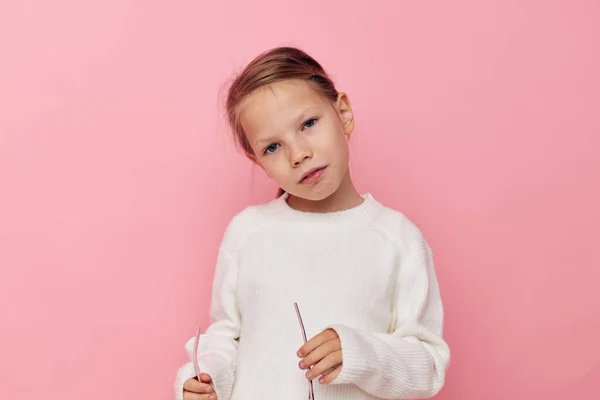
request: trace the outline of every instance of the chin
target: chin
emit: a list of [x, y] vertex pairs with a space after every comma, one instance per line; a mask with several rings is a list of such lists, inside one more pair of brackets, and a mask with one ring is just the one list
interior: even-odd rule
[[319, 187], [300, 188], [300, 190], [290, 191], [288, 193], [293, 196], [303, 199], [316, 202], [325, 200], [335, 193], [338, 189], [341, 183], [334, 185], [324, 183], [320, 183]]

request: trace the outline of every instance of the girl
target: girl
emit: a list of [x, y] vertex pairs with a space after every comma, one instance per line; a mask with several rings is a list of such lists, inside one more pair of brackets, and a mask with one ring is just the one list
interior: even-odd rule
[[[353, 185], [348, 166], [349, 157], [348, 140], [354, 128], [354, 117], [348, 96], [338, 91], [319, 63], [301, 50], [285, 47], [271, 50], [254, 59], [231, 85], [226, 103], [229, 120], [237, 141], [249, 159], [264, 170], [281, 188], [279, 198], [262, 205], [249, 207], [234, 218], [227, 228], [218, 254], [210, 311], [211, 323], [194, 350], [194, 337], [185, 345], [190, 358], [197, 352], [198, 377], [192, 361], [181, 367], [177, 374], [175, 388], [177, 400], [306, 400], [308, 382], [312, 382], [314, 400], [347, 400], [426, 398], [434, 395], [442, 388], [450, 357], [448, 347], [442, 338], [443, 309], [430, 248], [418, 228], [401, 213], [386, 207], [369, 194], [360, 194]], [[294, 308], [295, 301], [300, 308], [308, 342], [303, 345]]]

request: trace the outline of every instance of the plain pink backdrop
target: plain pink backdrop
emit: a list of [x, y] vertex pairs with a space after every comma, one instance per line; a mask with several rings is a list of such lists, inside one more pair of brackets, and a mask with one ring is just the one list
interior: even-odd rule
[[340, 88], [350, 94], [358, 124], [352, 143], [352, 170], [359, 189], [404, 212], [421, 227], [434, 249], [447, 314], [445, 333], [454, 356], [440, 400], [600, 399], [600, 92], [600, 4], [596, 1], [315, 1], [233, 1], [101, 0], [2, 1], [0, 5], [0, 398], [8, 400], [171, 399], [175, 370], [185, 361], [184, 344], [200, 321], [205, 324], [217, 246], [228, 220], [246, 205], [272, 198], [275, 187], [233, 148], [219, 104], [229, 79], [258, 53], [273, 46], [290, 44], [305, 48], [327, 67]]

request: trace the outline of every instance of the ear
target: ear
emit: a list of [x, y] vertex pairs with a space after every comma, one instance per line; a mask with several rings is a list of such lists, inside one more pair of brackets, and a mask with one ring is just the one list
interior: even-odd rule
[[351, 105], [349, 98], [346, 93], [340, 92], [338, 95], [336, 102], [336, 109], [341, 122], [343, 126], [345, 135], [349, 136], [353, 132], [354, 126], [354, 118]]

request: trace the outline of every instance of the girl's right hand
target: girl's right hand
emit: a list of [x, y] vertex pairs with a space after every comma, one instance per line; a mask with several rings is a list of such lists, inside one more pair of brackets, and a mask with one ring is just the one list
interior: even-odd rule
[[206, 374], [200, 374], [200, 380], [195, 378], [191, 378], [184, 382], [184, 389], [183, 400], [217, 400], [217, 397], [211, 385], [212, 380], [210, 376]]

